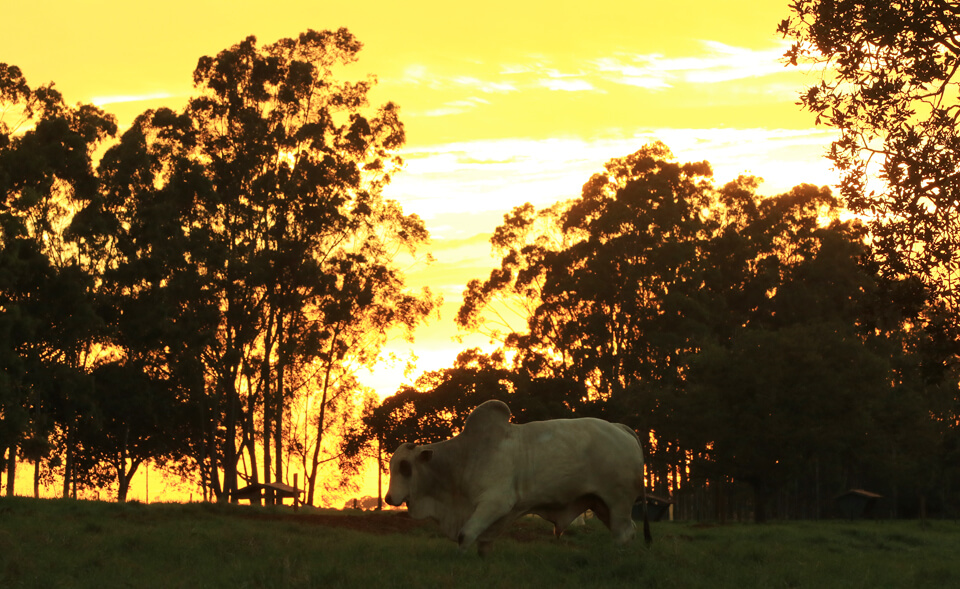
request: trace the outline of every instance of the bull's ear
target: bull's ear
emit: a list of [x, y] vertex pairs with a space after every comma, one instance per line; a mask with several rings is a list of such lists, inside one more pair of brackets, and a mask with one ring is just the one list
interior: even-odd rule
[[424, 463], [429, 462], [432, 458], [433, 454], [433, 450], [423, 450], [417, 457], [417, 462]]

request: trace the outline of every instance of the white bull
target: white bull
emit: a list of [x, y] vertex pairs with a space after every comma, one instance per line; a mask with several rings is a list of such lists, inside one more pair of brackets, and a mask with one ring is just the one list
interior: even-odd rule
[[488, 551], [494, 538], [515, 519], [527, 513], [536, 514], [553, 523], [557, 537], [585, 510], [592, 509], [619, 542], [627, 542], [636, 534], [631, 512], [635, 501], [642, 500], [644, 536], [648, 544], [651, 540], [646, 511], [642, 448], [636, 433], [625, 425], [589, 418], [547, 420], [518, 425], [509, 423], [510, 408], [501, 401], [487, 401], [476, 408], [467, 419], [462, 432], [450, 440], [419, 446], [408, 443], [401, 445], [391, 457], [389, 490], [385, 499], [389, 505], [398, 506], [406, 502], [411, 518], [436, 520], [444, 534], [458, 542], [462, 550], [477, 542], [481, 556]]

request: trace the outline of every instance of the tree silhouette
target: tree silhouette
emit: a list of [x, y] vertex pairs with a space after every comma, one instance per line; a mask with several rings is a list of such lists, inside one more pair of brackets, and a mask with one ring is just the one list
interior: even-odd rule
[[[937, 0], [894, 3], [871, 0], [798, 0], [789, 5], [793, 14], [781, 23], [778, 31], [795, 42], [784, 58], [792, 65], [811, 64], [820, 70], [821, 81], [802, 94], [801, 103], [817, 116], [817, 120], [841, 131], [828, 156], [842, 174], [841, 193], [852, 210], [871, 215], [875, 246], [890, 273], [921, 276], [955, 307], [958, 294], [960, 217], [957, 204], [960, 187], [960, 136], [957, 129], [960, 92], [960, 9], [956, 4]], [[868, 181], [871, 172], [880, 177], [881, 185]]]
[[76, 394], [76, 385], [96, 356], [95, 344], [102, 336], [103, 326], [94, 309], [94, 280], [86, 260], [71, 242], [66, 230], [72, 210], [98, 189], [92, 155], [99, 144], [117, 131], [114, 118], [89, 105], [67, 106], [52, 84], [31, 89], [19, 68], [0, 63], [0, 279], [0, 355], [3, 367], [0, 389], [0, 445], [7, 454], [7, 492], [12, 494], [18, 445], [26, 458], [35, 463], [35, 492], [42, 461], [56, 444], [64, 454], [64, 494], [74, 477], [72, 451], [76, 420], [84, 404]]
[[481, 321], [495, 292], [525, 300], [526, 326], [505, 339], [507, 348], [516, 352], [517, 362], [532, 375], [581, 383], [593, 412], [642, 430], [661, 429], [650, 420], [660, 394], [679, 383], [680, 355], [691, 348], [697, 326], [695, 310], [699, 300], [701, 256], [715, 222], [706, 215], [715, 201], [708, 163], [677, 164], [665, 145], [655, 142], [626, 157], [611, 160], [584, 185], [581, 198], [534, 214], [531, 210], [517, 209], [494, 234], [495, 247], [504, 253], [501, 265], [485, 282], [471, 281], [458, 320], [466, 328]]
[[[684, 389], [668, 402], [676, 408], [675, 418], [684, 424], [673, 429], [686, 447], [706, 449], [698, 466], [707, 476], [719, 474], [752, 485], [756, 522], [765, 520], [768, 497], [788, 482], [799, 480], [816, 465], [852, 472], [864, 464], [865, 456], [877, 452], [882, 436], [878, 418], [888, 409], [882, 401], [893, 377], [891, 362], [897, 346], [889, 340], [924, 307], [923, 290], [890, 283], [881, 277], [864, 241], [865, 231], [858, 222], [838, 220], [838, 203], [827, 190], [804, 184], [785, 194], [763, 200], [753, 197], [755, 205], [720, 232], [720, 243], [726, 243], [732, 231], [741, 239], [740, 251], [747, 252], [734, 289], [716, 282], [718, 273], [709, 280], [718, 313], [712, 335], [703, 339], [701, 350], [687, 359]], [[741, 186], [728, 185], [723, 191], [745, 197]], [[912, 297], [891, 297], [894, 288], [900, 288]]]
[[409, 332], [436, 304], [429, 292], [408, 293], [393, 258], [402, 253], [416, 255], [427, 234], [422, 222], [380, 194], [401, 162], [395, 152], [405, 139], [396, 106], [389, 103], [370, 113], [365, 99], [372, 81], [339, 82], [334, 70], [355, 60], [361, 45], [346, 29], [332, 32], [312, 31], [259, 48], [253, 36], [213, 57], [200, 58], [194, 77], [198, 94], [180, 114], [164, 109], [143, 113], [100, 164], [105, 189], [81, 213], [75, 230], [98, 249], [115, 252], [106, 276], [119, 312], [117, 341], [137, 363], [155, 370], [197, 408], [193, 459], [215, 496], [225, 499], [238, 487], [238, 465], [246, 450], [255, 480], [259, 456], [263, 456], [264, 480], [281, 480], [287, 415], [294, 397], [318, 391], [311, 415], [308, 501], [312, 501], [333, 399], [358, 392], [351, 371], [374, 362], [389, 332], [398, 326]]
[[188, 453], [188, 449], [181, 446], [190, 436], [181, 431], [190, 421], [184, 413], [186, 406], [177, 396], [177, 390], [154, 378], [143, 367], [115, 362], [98, 365], [83, 383], [88, 389], [89, 409], [82, 413], [78, 421], [75, 448], [75, 459], [87, 484], [100, 488], [116, 481], [118, 501], [125, 502], [134, 474], [147, 460], [162, 463]]
[[[957, 376], [948, 369], [932, 370], [926, 381], [917, 371], [921, 356], [941, 367], [951, 366], [952, 346], [932, 344], [948, 335], [918, 278], [883, 275], [869, 243], [867, 229], [857, 220], [843, 220], [839, 202], [828, 189], [804, 184], [776, 197], [761, 197], [756, 178], [742, 177], [719, 188], [714, 186], [708, 162], [679, 164], [659, 142], [612, 162], [584, 185], [582, 198], [537, 211], [529, 205], [513, 209], [491, 240], [502, 264], [485, 280], [470, 281], [458, 319], [461, 326], [499, 336], [520, 378], [560, 377], [581, 386], [581, 398], [567, 408], [651, 432], [648, 466], [652, 485], [660, 490], [696, 488], [695, 481], [708, 481], [714, 490], [731, 481], [752, 486], [756, 520], [765, 519], [768, 497], [790, 485], [812, 488], [805, 501], [817, 505], [828, 486], [831, 493], [857, 481], [899, 485], [908, 477], [903, 465], [912, 462], [931, 472], [944, 463], [951, 443], [945, 414]], [[377, 427], [393, 427], [415, 438], [436, 416], [455, 415], [441, 399], [447, 380], [419, 383], [419, 394], [405, 391], [384, 402], [395, 422], [382, 415]], [[527, 324], [505, 335], [493, 333], [511, 311]], [[945, 476], [929, 479], [925, 489], [947, 489]], [[890, 417], [908, 408], [915, 419], [895, 423]], [[901, 457], [895, 469], [888, 463], [894, 448]]]

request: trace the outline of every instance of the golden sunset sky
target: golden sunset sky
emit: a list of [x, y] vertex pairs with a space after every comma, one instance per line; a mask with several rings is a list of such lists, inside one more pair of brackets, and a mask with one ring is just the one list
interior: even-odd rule
[[[386, 192], [427, 221], [436, 263], [410, 272], [411, 286], [428, 285], [446, 298], [441, 316], [419, 332], [414, 346], [394, 341], [389, 349], [401, 357], [416, 353], [419, 371], [451, 366], [458, 351], [474, 345], [489, 347], [484, 337], [472, 336], [458, 344], [453, 321], [467, 280], [485, 277], [495, 263], [486, 240], [508, 210], [529, 201], [540, 207], [577, 196], [583, 183], [610, 158], [628, 155], [652, 139], [662, 139], [681, 161], [710, 160], [719, 184], [746, 172], [766, 179], [760, 190], [772, 195], [801, 182], [833, 185], [835, 178], [822, 154], [833, 135], [796, 106], [798, 93], [814, 80], [798, 68], [787, 69], [778, 61], [788, 45], [775, 34], [778, 22], [789, 14], [787, 0], [681, 0], [654, 2], [611, 0], [531, 2], [520, 0], [461, 3], [446, 1], [248, 1], [174, 0], [155, 3], [63, 0], [43, 2], [5, 1], [1, 8], [0, 61], [19, 66], [33, 87], [53, 80], [69, 103], [92, 102], [117, 115], [122, 128], [146, 108], [182, 106], [192, 90], [192, 73], [199, 57], [214, 54], [254, 34], [261, 45], [311, 29], [347, 28], [365, 44], [359, 62], [349, 67], [355, 77], [375, 74], [379, 80], [372, 102], [398, 102], [407, 132], [406, 167]], [[362, 377], [382, 395], [392, 394], [404, 379], [399, 362]]]

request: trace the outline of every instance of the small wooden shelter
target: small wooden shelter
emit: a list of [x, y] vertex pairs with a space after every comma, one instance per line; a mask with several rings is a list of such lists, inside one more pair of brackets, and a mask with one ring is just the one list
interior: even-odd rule
[[289, 498], [294, 499], [293, 507], [297, 507], [299, 502], [299, 498], [303, 491], [291, 486], [281, 483], [257, 483], [249, 485], [236, 491], [234, 496], [238, 500], [247, 500], [252, 503], [255, 499], [262, 499], [267, 491], [272, 491], [275, 497], [282, 501]]
[[[665, 498], [649, 494], [646, 495], [647, 508], [647, 512], [649, 520], [655, 522], [660, 521], [669, 510], [669, 506], [673, 503], [672, 499]], [[643, 516], [642, 509], [642, 503], [638, 501], [634, 504], [632, 514], [633, 519], [637, 521], [641, 520]]]
[[842, 517], [849, 519], [857, 519], [876, 516], [876, 508], [882, 496], [877, 494], [860, 489], [851, 489], [835, 497], [835, 501]]

